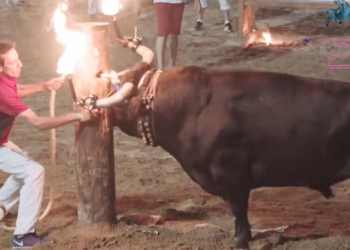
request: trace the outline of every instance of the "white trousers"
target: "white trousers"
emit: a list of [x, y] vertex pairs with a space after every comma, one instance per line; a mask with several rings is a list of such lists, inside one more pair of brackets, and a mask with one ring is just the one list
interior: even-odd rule
[[28, 233], [35, 229], [35, 226], [39, 218], [42, 199], [45, 175], [44, 168], [39, 164], [28, 157], [24, 156], [8, 147], [4, 146], [0, 146], [0, 170], [9, 174], [11, 174], [3, 186], [0, 190], [0, 205], [4, 205], [7, 211], [14, 207], [19, 200], [19, 206], [18, 217], [16, 223], [16, 229], [14, 233], [16, 235], [20, 235]]
[[[220, 5], [220, 10], [224, 11], [225, 10], [230, 10], [230, 6], [228, 2], [226, 1], [228, 0], [218, 0], [218, 1]], [[208, 7], [207, 0], [200, 0], [201, 6], [203, 9]]]

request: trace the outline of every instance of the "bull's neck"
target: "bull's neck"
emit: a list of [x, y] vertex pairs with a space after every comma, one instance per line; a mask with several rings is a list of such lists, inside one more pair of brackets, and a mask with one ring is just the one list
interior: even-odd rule
[[[164, 91], [158, 89], [154, 102], [154, 106], [153, 115], [156, 138], [158, 145], [160, 146], [171, 154], [176, 158], [180, 152], [177, 152], [179, 143], [179, 137], [183, 123], [185, 119], [183, 109], [184, 105], [177, 102], [176, 97], [179, 93], [167, 93], [170, 91], [166, 90]], [[161, 82], [157, 84], [163, 84]]]

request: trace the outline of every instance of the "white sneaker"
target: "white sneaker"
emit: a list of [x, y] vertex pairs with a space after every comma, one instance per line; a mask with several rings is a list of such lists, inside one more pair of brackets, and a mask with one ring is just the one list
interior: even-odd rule
[[14, 6], [18, 5], [18, 0], [6, 0], [7, 5], [12, 6]]

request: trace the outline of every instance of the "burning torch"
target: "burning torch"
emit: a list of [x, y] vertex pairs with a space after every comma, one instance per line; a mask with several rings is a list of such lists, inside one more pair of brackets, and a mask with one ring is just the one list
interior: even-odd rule
[[75, 69], [75, 65], [78, 60], [85, 54], [86, 50], [87, 38], [83, 33], [66, 28], [66, 18], [65, 13], [68, 8], [68, 0], [61, 0], [57, 8], [54, 13], [52, 21], [56, 32], [56, 39], [61, 43], [66, 46], [66, 48], [63, 54], [58, 61], [57, 66], [57, 72], [62, 80], [68, 80], [69, 85], [71, 93], [74, 103], [88, 109], [85, 105], [85, 100], [78, 100], [76, 94], [72, 78], [72, 75]]

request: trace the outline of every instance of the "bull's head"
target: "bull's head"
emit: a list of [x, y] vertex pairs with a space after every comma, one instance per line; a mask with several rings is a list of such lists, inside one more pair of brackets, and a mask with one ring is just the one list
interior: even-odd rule
[[[113, 126], [117, 126], [125, 133], [131, 136], [140, 137], [138, 133], [137, 126], [137, 122], [141, 106], [141, 99], [142, 93], [138, 90], [133, 96], [122, 105], [115, 105], [112, 107], [113, 113]], [[125, 74], [120, 77], [121, 82], [126, 82], [139, 83], [141, 79], [145, 72], [149, 71], [153, 67], [147, 63], [141, 62], [137, 62], [131, 69], [127, 70]]]
[[124, 104], [112, 107], [112, 115], [113, 113], [112, 122], [113, 126], [118, 126], [121, 130], [121, 131], [130, 136], [137, 137], [141, 138], [138, 134], [137, 129], [137, 120], [141, 103], [141, 98], [140, 97], [136, 95], [129, 100], [124, 103]]

